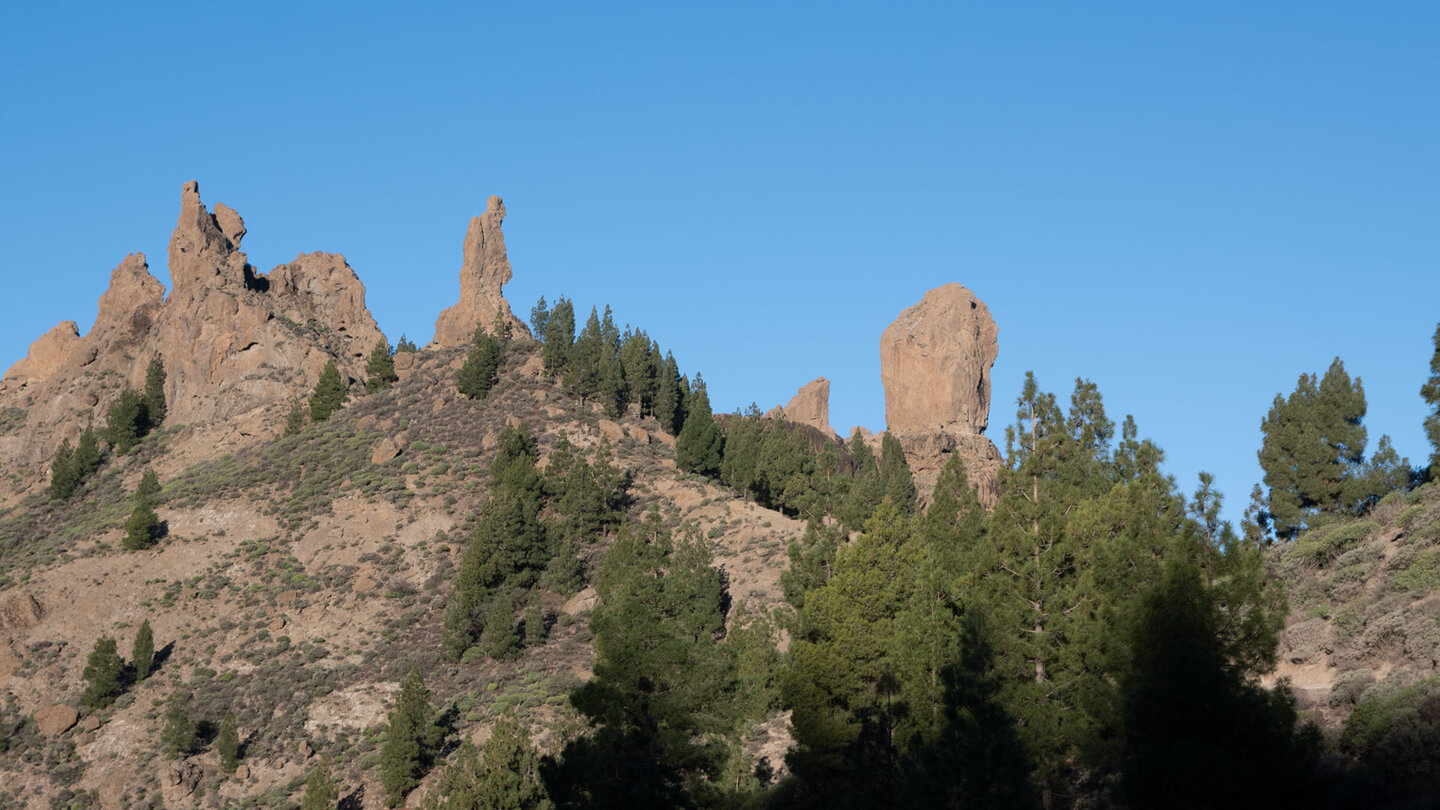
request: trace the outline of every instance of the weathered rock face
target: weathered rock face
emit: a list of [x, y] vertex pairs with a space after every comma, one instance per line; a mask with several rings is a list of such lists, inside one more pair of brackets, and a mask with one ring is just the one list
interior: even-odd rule
[[828, 402], [830, 390], [830, 383], [828, 379], [821, 377], [801, 387], [796, 395], [780, 411], [779, 416], [787, 421], [810, 426], [829, 436], [835, 436], [835, 432], [829, 424]]
[[888, 430], [901, 441], [921, 494], [927, 496], [951, 453], [960, 453], [982, 503], [991, 507], [998, 499], [997, 475], [1000, 463], [999, 451], [983, 434], [987, 426], [991, 392], [990, 371], [998, 354], [998, 330], [985, 304], [959, 283], [949, 283], [926, 293], [919, 303], [903, 311], [881, 336], [880, 351]]
[[112, 273], [110, 286], [100, 298], [95, 326], [82, 338], [74, 322], [63, 322], [33, 344], [28, 356], [11, 367], [0, 384], [0, 407], [29, 411], [23, 428], [0, 436], [0, 469], [30, 468], [33, 480], [62, 438], [75, 438], [89, 418], [102, 423], [106, 407], [125, 385], [141, 388], [150, 358], [159, 355], [166, 370], [167, 424], [187, 424], [198, 438], [222, 445], [279, 431], [289, 402], [308, 393], [325, 364], [333, 359], [345, 375], [359, 381], [368, 352], [384, 337], [365, 305], [364, 287], [341, 255], [322, 253], [305, 254], [265, 275], [256, 273], [239, 247], [247, 229], [238, 213], [220, 204], [212, 216], [200, 199], [198, 185], [192, 180], [182, 189], [181, 212], [168, 249], [173, 286], [167, 298], [162, 284], [150, 274], [143, 254], [130, 254]]
[[990, 370], [998, 354], [997, 328], [986, 306], [962, 285], [952, 282], [928, 292], [919, 303], [905, 310], [882, 334], [880, 349], [888, 428], [893, 432], [940, 430], [975, 435], [985, 432], [991, 391]]
[[470, 342], [477, 327], [482, 325], [489, 330], [498, 317], [510, 327], [512, 336], [528, 336], [529, 332], [524, 323], [513, 314], [502, 292], [503, 286], [511, 280], [512, 274], [501, 228], [506, 212], [501, 197], [491, 195], [485, 213], [471, 219], [464, 241], [464, 259], [460, 274], [461, 293], [459, 302], [443, 311], [437, 319], [433, 347], [463, 346]]

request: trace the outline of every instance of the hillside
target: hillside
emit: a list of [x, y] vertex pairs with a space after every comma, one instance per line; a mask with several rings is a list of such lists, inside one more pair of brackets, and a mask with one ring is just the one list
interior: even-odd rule
[[839, 435], [829, 423], [828, 382], [821, 377], [772, 410], [713, 415], [704, 382], [643, 331], [561, 297], [519, 322], [502, 293], [512, 274], [502, 232], [505, 204], [493, 196], [465, 234], [458, 303], [440, 312], [431, 344], [391, 346], [370, 317], [359, 279], [340, 255], [309, 254], [260, 274], [240, 250], [245, 222], [229, 207], [205, 208], [194, 182], [185, 185], [169, 253], [175, 288], [165, 292], [138, 255], [116, 267], [89, 334], [66, 321], [34, 344], [0, 389], [0, 808], [292, 807], [335, 789], [325, 806], [469, 809], [503, 794], [529, 807], [1352, 807], [1432, 795], [1440, 712], [1440, 489], [1395, 460], [1405, 482], [1357, 508], [1308, 510], [1304, 532], [1275, 544], [1223, 526], [1207, 474], [1192, 499], [1159, 467], [1164, 453], [1127, 416], [1118, 431], [1094, 382], [1078, 377], [1067, 410], [1029, 374], [1003, 454], [986, 435], [999, 330], [983, 302], [954, 282], [929, 291], [879, 335], [887, 430]]

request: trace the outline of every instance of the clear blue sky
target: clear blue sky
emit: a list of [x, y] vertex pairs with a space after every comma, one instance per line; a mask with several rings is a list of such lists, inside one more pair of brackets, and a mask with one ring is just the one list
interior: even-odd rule
[[344, 252], [367, 286], [369, 305], [388, 336], [428, 340], [437, 313], [457, 299], [462, 233], [492, 192], [507, 199], [507, 242], [516, 275], [507, 296], [523, 318], [539, 294], [604, 305], [673, 349], [686, 372], [703, 371], [718, 410], [782, 403], [814, 376], [830, 377], [834, 426], [884, 426], [877, 343], [884, 326], [931, 287], [958, 280], [988, 303], [1001, 329], [990, 434], [999, 445], [1025, 370], [1065, 397], [1078, 375], [1097, 381], [1116, 422], [1129, 412], [1168, 453], [1168, 468], [1189, 490], [1199, 469], [1215, 471], [1236, 518], [1258, 473], [1259, 424], [1274, 396], [1339, 355], [1366, 386], [1372, 442], [1384, 431], [1413, 462], [1426, 455], [1419, 396], [1440, 308], [1440, 7], [1432, 3], [1282, 3], [818, 4], [377, 4], [10, 4], [1, 15], [0, 233], [6, 254], [0, 364], [8, 367], [40, 333], [67, 318], [88, 329], [110, 271], [128, 251], [144, 250], [161, 280], [183, 181], [198, 178], [206, 203], [226, 202], [247, 218], [249, 258], [262, 271], [311, 249]]

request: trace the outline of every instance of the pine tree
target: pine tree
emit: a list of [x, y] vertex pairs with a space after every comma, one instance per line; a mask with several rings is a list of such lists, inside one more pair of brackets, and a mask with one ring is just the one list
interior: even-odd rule
[[53, 457], [51, 467], [51, 482], [50, 489], [51, 497], [57, 500], [67, 500], [78, 487], [79, 481], [74, 460], [75, 453], [68, 439], [64, 439]]
[[322, 761], [313, 768], [306, 780], [304, 792], [300, 806], [301, 810], [334, 810], [339, 800], [339, 789], [332, 775], [330, 767], [327, 762]]
[[682, 469], [708, 476], [715, 476], [719, 473], [723, 437], [713, 417], [704, 382], [698, 373], [691, 393], [688, 412], [676, 442], [676, 461]]
[[546, 332], [551, 313], [543, 294], [532, 308], [529, 321], [533, 335], [543, 344], [546, 338]]
[[182, 689], [172, 692], [167, 702], [166, 723], [161, 737], [162, 749], [167, 758], [174, 759], [189, 754], [196, 744], [198, 730], [197, 725], [192, 716], [191, 697], [188, 691]]
[[239, 754], [239, 741], [237, 721], [233, 711], [227, 711], [219, 726], [216, 739], [216, 749], [219, 755], [221, 769], [227, 773], [233, 773], [238, 766]]
[[380, 766], [386, 805], [390, 807], [399, 806], [428, 770], [443, 738], [443, 731], [435, 722], [435, 712], [429, 702], [429, 693], [418, 670], [413, 670], [402, 686], [400, 694], [388, 720], [388, 737], [381, 751]]
[[168, 410], [164, 390], [166, 375], [160, 356], [156, 355], [148, 364], [144, 388], [143, 401], [147, 425], [147, 432], [158, 428], [165, 420]]
[[132, 648], [132, 659], [136, 683], [142, 682], [150, 676], [154, 668], [154, 641], [153, 632], [147, 618], [138, 629]]
[[126, 534], [122, 541], [122, 547], [132, 550], [144, 549], [153, 546], [161, 533], [162, 523], [153, 509], [161, 489], [158, 478], [152, 470], [147, 468], [137, 488], [134, 507], [124, 526]]
[[395, 349], [395, 353], [407, 352], [408, 353], [414, 353], [418, 352], [418, 348], [414, 342], [410, 340], [403, 334], [397, 342]]
[[502, 360], [502, 348], [500, 339], [478, 327], [472, 341], [473, 345], [457, 377], [457, 389], [471, 399], [484, 399], [498, 380], [498, 373]]
[[575, 335], [574, 305], [562, 295], [557, 300], [547, 319], [543, 340], [542, 355], [543, 365], [550, 376], [563, 376], [567, 371]]
[[566, 386], [584, 401], [594, 397], [600, 392], [601, 382], [601, 358], [603, 350], [603, 338], [598, 310], [593, 307], [584, 327], [571, 347], [564, 380]]
[[325, 365], [309, 400], [309, 405], [311, 421], [316, 423], [326, 421], [333, 412], [343, 406], [349, 397], [348, 390], [335, 362], [331, 361]]
[[1355, 511], [1360, 502], [1354, 486], [1362, 465], [1367, 433], [1362, 423], [1367, 409], [1360, 379], [1352, 381], [1337, 357], [1322, 379], [1312, 374], [1301, 374], [1295, 391], [1287, 398], [1277, 395], [1270, 411], [1262, 423], [1263, 443], [1258, 455], [1269, 494], [1267, 509], [1277, 536], [1289, 540], [1303, 530], [1312, 516], [1321, 512], [1346, 513]]
[[97, 436], [92, 425], [87, 425], [78, 440], [73, 459], [74, 474], [77, 481], [77, 486], [90, 478], [100, 468], [102, 457]]
[[141, 393], [127, 386], [110, 405], [107, 412], [107, 423], [103, 436], [117, 455], [124, 455], [138, 443], [148, 430], [149, 422], [144, 399]]
[[284, 436], [293, 436], [304, 430], [310, 419], [302, 400], [296, 400], [287, 415]]
[[530, 603], [526, 611], [524, 621], [524, 647], [531, 648], [542, 646], [546, 642], [548, 633], [546, 625], [545, 613], [539, 592], [535, 590], [532, 594]]
[[1433, 339], [1435, 350], [1430, 361], [1430, 376], [1420, 390], [1421, 397], [1430, 408], [1430, 412], [1424, 421], [1424, 429], [1432, 449], [1430, 459], [1429, 476], [1431, 480], [1440, 479], [1440, 324], [1438, 324]]
[[541, 782], [539, 773], [540, 759], [512, 708], [506, 711], [494, 725], [490, 736], [483, 746], [478, 765], [477, 801], [474, 807], [492, 808], [496, 810], [536, 810], [553, 807]]
[[399, 379], [395, 369], [394, 360], [388, 343], [383, 336], [373, 349], [368, 359], [365, 371], [366, 375], [366, 392], [372, 394], [387, 389]]
[[85, 705], [93, 709], [105, 708], [113, 703], [121, 690], [120, 678], [123, 671], [123, 661], [118, 654], [116, 640], [107, 636], [103, 636], [96, 641], [81, 675], [87, 684], [83, 697]]
[[725, 623], [726, 596], [723, 577], [712, 565], [706, 544], [693, 530], [677, 542], [663, 526], [658, 510], [652, 510], [641, 522], [623, 529], [601, 566], [596, 585], [601, 600], [591, 619], [597, 658], [592, 679], [572, 694], [572, 702], [596, 729], [568, 746], [545, 781], [559, 806], [608, 807], [692, 807], [686, 783], [698, 785], [717, 771], [719, 751], [704, 742], [728, 727], [730, 706], [734, 703], [734, 663], [715, 642]]
[[654, 414], [663, 430], [672, 435], [677, 435], [683, 425], [684, 416], [682, 404], [683, 400], [681, 392], [681, 378], [676, 361], [670, 352], [666, 352], [664, 359], [659, 364], [656, 379]]
[[907, 514], [915, 511], [917, 494], [912, 475], [899, 440], [887, 431], [882, 434], [881, 457], [879, 467], [881, 485], [885, 496]]

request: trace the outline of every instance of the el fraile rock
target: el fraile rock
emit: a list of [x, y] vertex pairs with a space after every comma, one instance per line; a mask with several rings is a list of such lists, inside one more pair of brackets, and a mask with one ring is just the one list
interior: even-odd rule
[[512, 337], [529, 336], [529, 330], [521, 320], [514, 315], [502, 293], [502, 287], [512, 279], [512, 272], [505, 246], [502, 225], [506, 212], [502, 198], [492, 195], [483, 214], [471, 219], [464, 241], [462, 266], [460, 274], [460, 299], [456, 304], [446, 309], [438, 316], [432, 347], [441, 348], [469, 345], [477, 327], [483, 326], [487, 331], [492, 329], [498, 317], [509, 329]]

